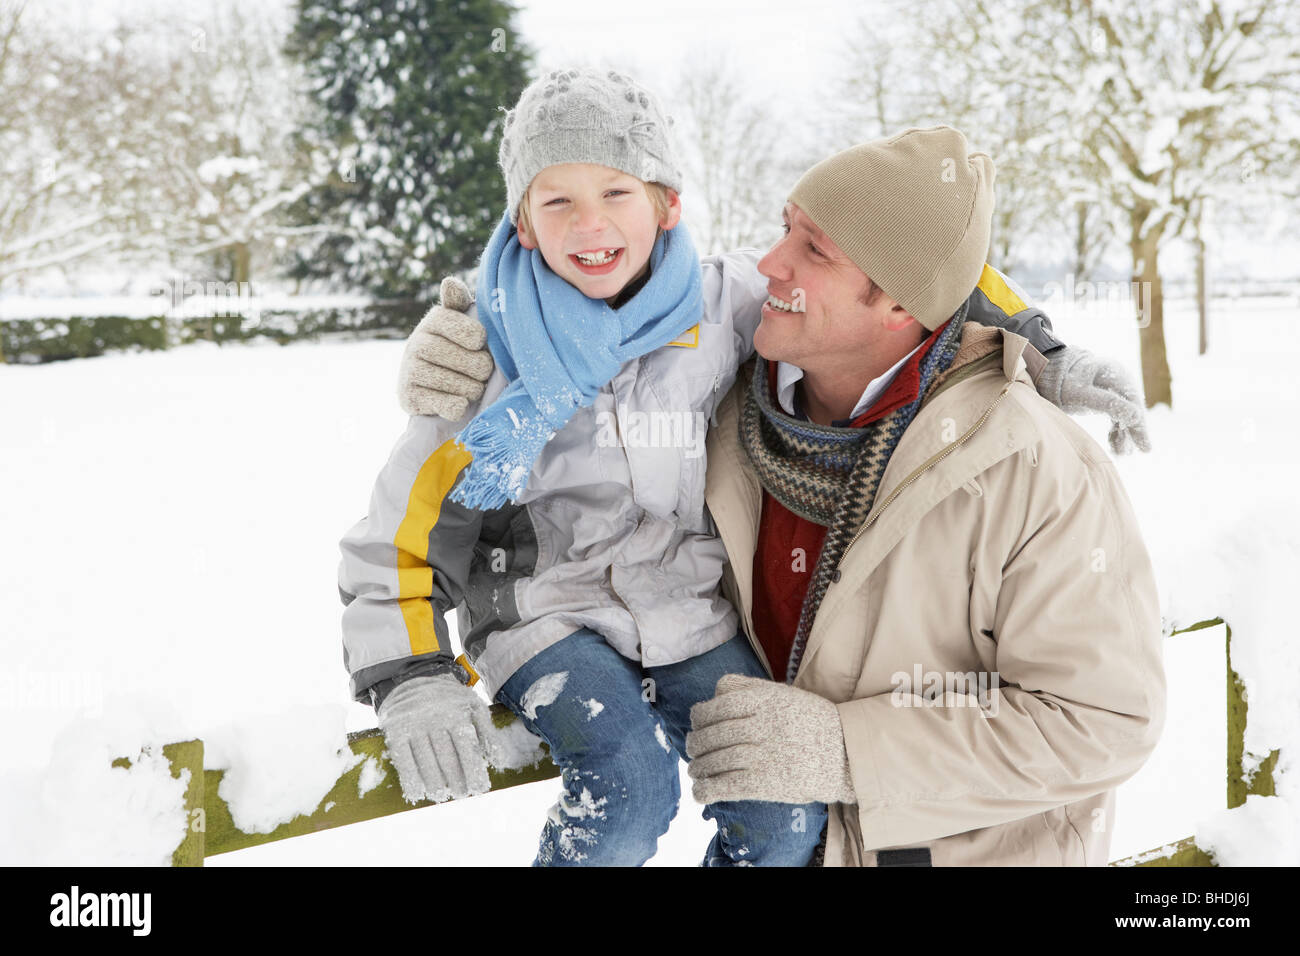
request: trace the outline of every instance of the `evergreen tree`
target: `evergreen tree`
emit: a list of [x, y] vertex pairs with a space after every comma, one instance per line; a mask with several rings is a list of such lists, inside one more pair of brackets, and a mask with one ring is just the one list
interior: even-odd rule
[[300, 133], [333, 166], [326, 185], [303, 198], [294, 211], [301, 225], [334, 225], [324, 237], [299, 251], [298, 277], [326, 277], [388, 297], [425, 297], [442, 275], [472, 269], [503, 211], [505, 190], [496, 162], [504, 107], [512, 106], [528, 81], [532, 56], [513, 27], [514, 6], [504, 0], [302, 0], [288, 49], [304, 66], [317, 112]]

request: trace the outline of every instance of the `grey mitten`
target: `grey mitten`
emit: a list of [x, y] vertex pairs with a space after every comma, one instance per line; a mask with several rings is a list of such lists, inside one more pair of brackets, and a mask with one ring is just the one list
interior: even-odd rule
[[715, 697], [691, 707], [692, 730], [685, 739], [694, 798], [703, 805], [723, 801], [752, 800], [791, 803], [856, 803], [837, 706], [816, 694], [766, 679], [727, 675], [718, 680]]
[[432, 307], [408, 338], [399, 369], [398, 397], [402, 409], [409, 415], [432, 415], [455, 421], [464, 415], [469, 401], [476, 400], [482, 395], [485, 383], [493, 372], [494, 364], [490, 352], [485, 348], [486, 332], [473, 313], [474, 303], [468, 287], [458, 279], [448, 276], [441, 281], [440, 304]]
[[1146, 453], [1151, 450], [1146, 421], [1145, 407], [1138, 389], [1118, 364], [1101, 358], [1082, 348], [1068, 347], [1053, 352], [1036, 382], [1038, 393], [1069, 414], [1096, 412], [1105, 413], [1113, 423], [1108, 437], [1111, 448], [1117, 454], [1127, 453], [1135, 445]]
[[438, 802], [485, 792], [492, 788], [487, 773], [493, 738], [493, 727], [489, 708], [472, 689], [447, 673], [428, 677], [417, 677], [400, 683], [384, 698], [377, 715], [390, 757], [397, 770], [405, 799], [413, 803], [426, 799]]

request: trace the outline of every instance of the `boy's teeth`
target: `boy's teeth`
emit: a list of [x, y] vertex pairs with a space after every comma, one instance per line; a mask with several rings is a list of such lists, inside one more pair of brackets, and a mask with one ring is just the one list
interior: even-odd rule
[[592, 265], [597, 265], [606, 263], [613, 259], [617, 251], [612, 249], [596, 253], [579, 253], [575, 254], [579, 260], [585, 264]]

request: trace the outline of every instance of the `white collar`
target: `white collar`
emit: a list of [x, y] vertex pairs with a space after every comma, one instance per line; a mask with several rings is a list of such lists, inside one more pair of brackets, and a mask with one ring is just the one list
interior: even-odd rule
[[[855, 419], [873, 405], [888, 387], [904, 364], [928, 341], [928, 337], [889, 369], [869, 383], [848, 418], [850, 420]], [[793, 365], [783, 362], [777, 362], [777, 400], [783, 410], [789, 415], [797, 417], [794, 408], [795, 384], [805, 376], [803, 370]]]

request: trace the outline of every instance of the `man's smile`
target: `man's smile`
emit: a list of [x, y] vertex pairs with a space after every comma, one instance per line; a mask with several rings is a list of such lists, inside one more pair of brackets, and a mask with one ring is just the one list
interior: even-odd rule
[[793, 312], [803, 312], [803, 309], [797, 307], [791, 302], [781, 298], [774, 294], [770, 293], [764, 304], [764, 308], [788, 313]]

